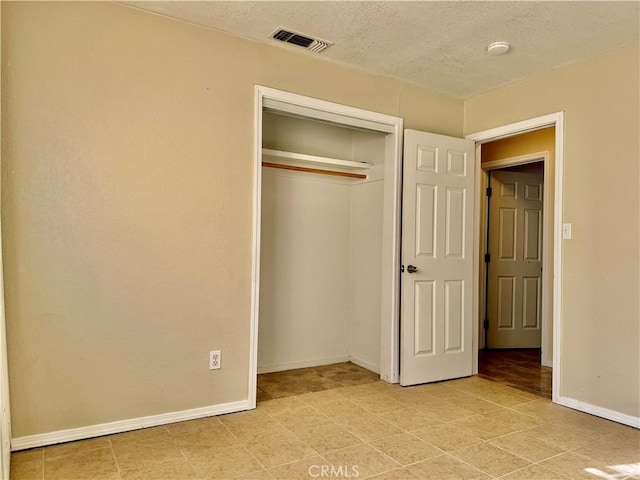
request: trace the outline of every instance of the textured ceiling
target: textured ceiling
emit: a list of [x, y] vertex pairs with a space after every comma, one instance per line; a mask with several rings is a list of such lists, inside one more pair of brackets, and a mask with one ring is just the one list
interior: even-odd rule
[[[317, 2], [295, 1], [130, 1], [122, 3], [216, 29], [238, 36], [277, 46], [388, 77], [396, 78], [455, 97], [466, 98], [560, 66], [590, 58], [625, 44], [638, 43], [640, 28], [640, 2], [525, 1], [505, 2], [424, 1], [420, 2], [390, 1], [323, 1]], [[297, 47], [283, 44], [267, 37], [279, 26], [335, 42], [333, 46], [318, 55]], [[488, 56], [486, 46], [493, 41], [508, 41], [513, 49], [504, 56]]]

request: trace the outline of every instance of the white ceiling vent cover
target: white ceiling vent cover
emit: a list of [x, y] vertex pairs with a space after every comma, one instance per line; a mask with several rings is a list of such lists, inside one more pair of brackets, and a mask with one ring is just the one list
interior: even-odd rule
[[293, 31], [287, 29], [279, 28], [273, 32], [270, 37], [279, 41], [299, 46], [316, 53], [318, 53], [333, 45], [333, 42], [326, 41]]

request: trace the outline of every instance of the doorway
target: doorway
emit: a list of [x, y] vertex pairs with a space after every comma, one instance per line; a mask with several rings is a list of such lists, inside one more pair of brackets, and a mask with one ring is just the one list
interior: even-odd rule
[[504, 383], [550, 398], [552, 393], [553, 333], [552, 309], [553, 297], [553, 223], [552, 219], [555, 145], [555, 128], [552, 126], [481, 144], [480, 160], [483, 195], [481, 199], [481, 277], [479, 283], [479, 336], [478, 373]]

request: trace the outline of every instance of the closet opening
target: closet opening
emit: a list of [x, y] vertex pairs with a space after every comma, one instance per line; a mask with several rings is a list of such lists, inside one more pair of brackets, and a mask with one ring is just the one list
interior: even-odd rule
[[257, 86], [256, 157], [256, 220], [252, 338], [252, 365], [255, 369], [249, 388], [249, 398], [260, 400], [382, 380], [397, 382], [398, 370], [399, 197], [401, 120], [395, 118]]

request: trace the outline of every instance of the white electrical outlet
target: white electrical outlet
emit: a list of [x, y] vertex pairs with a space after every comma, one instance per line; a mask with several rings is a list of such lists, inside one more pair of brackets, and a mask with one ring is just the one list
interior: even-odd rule
[[218, 350], [214, 351], [210, 351], [209, 364], [209, 368], [210, 370], [219, 369], [221, 368], [221, 352]]

